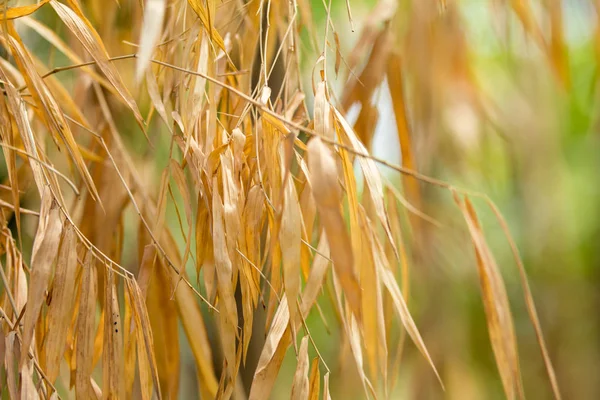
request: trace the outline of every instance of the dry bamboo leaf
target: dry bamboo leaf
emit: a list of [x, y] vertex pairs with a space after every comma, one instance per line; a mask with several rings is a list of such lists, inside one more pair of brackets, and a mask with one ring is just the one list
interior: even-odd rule
[[64, 230], [62, 242], [58, 256], [51, 296], [52, 300], [49, 307], [47, 316], [48, 320], [48, 328], [45, 343], [46, 366], [45, 372], [50, 381], [54, 382], [59, 373], [60, 361], [64, 353], [67, 331], [70, 325], [74, 304], [75, 283], [77, 264], [77, 254], [76, 247], [77, 243], [75, 231], [69, 223]]
[[292, 180], [288, 180], [285, 190], [279, 237], [283, 263], [283, 274], [285, 291], [290, 309], [290, 320], [295, 322], [297, 310], [296, 304], [301, 285], [300, 277], [301, 239], [301, 216], [295, 188], [293, 184]]
[[[287, 305], [287, 297], [283, 297], [274, 317], [256, 368], [248, 400], [257, 400], [268, 398], [270, 394], [287, 349], [293, 341], [289, 328], [289, 309]], [[319, 252], [315, 256], [308, 280], [302, 295], [302, 313], [305, 318], [313, 306], [321, 289], [324, 278], [328, 269], [329, 261], [326, 257], [329, 253], [329, 247], [325, 235], [321, 235], [318, 248]], [[302, 322], [298, 319], [295, 323], [297, 327]]]
[[482, 230], [473, 207], [468, 198], [461, 201], [455, 193], [455, 200], [462, 212], [468, 227], [475, 249], [481, 290], [492, 348], [494, 353], [506, 396], [510, 399], [519, 398], [524, 398], [521, 376], [518, 358], [518, 351], [510, 306], [504, 283], [495, 261], [488, 247]]
[[131, 398], [133, 393], [136, 374], [135, 375], [137, 357], [136, 350], [138, 346], [137, 339], [138, 335], [135, 326], [135, 318], [133, 314], [132, 305], [133, 301], [129, 290], [126, 290], [124, 294], [124, 315], [123, 332], [124, 370], [124, 374], [123, 376], [126, 398]]
[[268, 398], [287, 349], [291, 342], [291, 334], [289, 330], [289, 309], [287, 303], [287, 297], [283, 297], [275, 314], [255, 371], [249, 396], [249, 400], [258, 400]]
[[[399, 258], [397, 250], [390, 230], [389, 223], [385, 209], [383, 198], [383, 186], [380, 174], [374, 161], [371, 159], [363, 157], [359, 157], [359, 163], [363, 172], [375, 210], [386, 233], [388, 239], [394, 250], [396, 257]], [[341, 137], [345, 138], [348, 143], [358, 152], [362, 154], [369, 154], [364, 146], [356, 136], [348, 123], [339, 111], [333, 108], [336, 120], [342, 126], [338, 133], [345, 133]]]
[[[316, 214], [316, 205], [309, 184], [307, 183], [301, 193], [300, 198], [300, 210], [302, 217], [302, 226], [303, 230], [302, 235], [302, 239], [307, 243], [312, 243], [314, 225]], [[311, 255], [310, 248], [306, 245], [301, 247], [301, 268], [303, 276], [308, 278]]]
[[329, 389], [329, 377], [330, 375], [328, 371], [324, 376], [323, 396], [323, 400], [331, 400], [331, 397]]
[[[389, 58], [387, 69], [387, 74], [388, 84], [392, 100], [396, 125], [402, 160], [402, 165], [407, 168], [416, 171], [417, 169], [411, 133], [408, 121], [407, 111], [407, 107], [405, 103], [405, 94], [403, 78], [403, 67], [401, 58], [399, 54], [392, 52]], [[407, 197], [410, 203], [418, 210], [422, 210], [420, 188], [419, 183], [414, 177], [403, 175], [403, 186]], [[410, 218], [414, 229], [419, 229], [420, 220], [416, 218]]]
[[191, 348], [196, 363], [202, 398], [214, 398], [217, 392], [218, 384], [213, 371], [211, 349], [207, 337], [206, 329], [203, 321], [203, 317], [196, 302], [194, 294], [187, 286], [180, 285], [176, 293], [176, 302], [178, 313]]
[[[104, 344], [104, 334], [105, 324], [106, 310], [104, 306], [104, 301], [103, 297], [99, 297], [100, 304], [102, 308], [101, 309], [98, 326], [95, 335], [93, 345], [94, 348], [93, 353], [93, 365], [96, 365], [102, 356]], [[98, 285], [103, 284], [103, 276], [98, 272], [99, 275], [98, 280]]]
[[[215, 398], [218, 388], [218, 383], [216, 379], [212, 364], [212, 352], [204, 320], [199, 308], [194, 291], [188, 285], [179, 285], [174, 294], [178, 314], [186, 335], [196, 363], [196, 367], [200, 389], [201, 398]], [[167, 230], [164, 246], [169, 258], [173, 259], [177, 264], [180, 257], [174, 239]], [[177, 272], [170, 270], [170, 282], [176, 282], [179, 278]]]
[[[52, 29], [32, 17], [25, 17], [20, 22], [37, 32], [39, 36], [51, 44], [58, 50], [66, 56], [69, 60], [75, 64], [84, 64], [84, 62], [58, 34]], [[85, 65], [80, 68], [103, 87], [118, 97], [118, 94], [113, 86], [90, 66]], [[91, 126], [85, 120], [79, 107], [69, 107], [67, 111], [71, 112], [71, 117], [76, 117], [78, 121], [87, 127]], [[52, 75], [45, 77], [46, 82], [54, 80]], [[37, 64], [42, 65], [41, 61], [37, 60]], [[67, 96], [62, 97], [70, 97], [65, 89]], [[55, 85], [58, 87], [62, 87], [62, 85]], [[53, 94], [57, 94], [54, 90]], [[33, 56], [34, 60], [37, 59]]]
[[376, 250], [374, 245], [370, 239], [372, 227], [367, 225], [371, 223], [364, 214], [364, 212], [361, 208], [360, 217], [361, 224], [360, 229], [362, 233], [364, 246], [361, 252], [361, 256], [359, 269], [360, 273], [360, 283], [362, 291], [362, 303], [363, 323], [362, 327], [364, 344], [371, 380], [376, 381], [380, 375], [385, 382], [387, 378], [387, 352], [385, 334], [385, 327], [383, 324], [383, 305], [378, 273], [373, 254]]
[[361, 291], [354, 268], [354, 261], [352, 252], [347, 250], [351, 248], [351, 242], [340, 210], [341, 196], [337, 179], [337, 166], [332, 154], [319, 138], [315, 136], [308, 144], [308, 166], [311, 176], [311, 180], [314, 196], [321, 221], [326, 233], [333, 260], [334, 269], [340, 281], [348, 303], [360, 322], [361, 319]]
[[115, 274], [111, 268], [107, 268], [105, 278], [105, 303], [104, 336], [102, 354], [103, 380], [103, 399], [110, 399], [115, 398], [119, 399], [124, 398], [124, 389], [125, 391], [123, 376], [123, 354], [122, 327], [120, 315], [120, 311], [116, 287]]
[[335, 45], [336, 47], [336, 55], [335, 60], [334, 71], [337, 78], [339, 71], [339, 70], [341, 63], [341, 57], [342, 59], [341, 52], [341, 47], [339, 37], [337, 33], [338, 32], [333, 32]]
[[144, 249], [140, 266], [137, 279], [143, 298], [146, 299], [147, 294], [153, 272], [155, 267], [156, 259], [156, 250], [155, 246], [151, 244], [144, 247]]
[[359, 201], [359, 196], [357, 186], [357, 181], [355, 177], [355, 169], [352, 160], [353, 159], [349, 152], [341, 148], [339, 154], [343, 171], [345, 192], [347, 196], [349, 215], [350, 238], [352, 243], [353, 254], [362, 255], [362, 235], [359, 220], [359, 210], [360, 206]]
[[[199, 18], [206, 31], [209, 32], [212, 42], [225, 52], [227, 52], [223, 39], [211, 23], [212, 22], [209, 17], [207, 10], [201, 1], [197, 0], [188, 0], [188, 3]], [[214, 18], [214, 12], [211, 17]]]
[[291, 400], [307, 400], [309, 393], [309, 382], [308, 375], [309, 371], [308, 348], [308, 336], [304, 336], [302, 339], [298, 355], [297, 365], [292, 386], [291, 395]]
[[[24, 101], [19, 95], [16, 88], [10, 83], [3, 69], [0, 67], [0, 79], [6, 82], [4, 86], [7, 98], [7, 104], [13, 115], [14, 120], [19, 130], [26, 151], [30, 154], [37, 157], [38, 155], [32, 129], [31, 128]], [[40, 164], [30, 158], [29, 164], [40, 195], [44, 192], [45, 180], [43, 171]]]
[[90, 397], [88, 398], [95, 399], [102, 399], [103, 397], [102, 391], [99, 386], [93, 378], [90, 378], [90, 382], [92, 387], [92, 396], [94, 397]]
[[109, 61], [109, 57], [103, 43], [98, 34], [89, 21], [81, 14], [79, 14], [67, 6], [60, 3], [55, 0], [51, 0], [50, 3], [59, 17], [72, 32], [81, 43], [96, 62], [108, 80], [114, 87], [117, 91], [122, 99], [132, 111], [141, 129], [144, 130], [144, 125], [142, 117], [135, 101], [123, 83], [121, 78], [115, 66]]
[[20, 398], [23, 400], [25, 399], [30, 400], [35, 400], [40, 398], [33, 379], [34, 370], [32, 361], [28, 361], [28, 362], [24, 364], [20, 371], [21, 384], [20, 393]]
[[319, 357], [314, 357], [311, 366], [309, 382], [309, 389], [308, 400], [319, 400], [320, 392], [320, 377], [319, 364], [320, 360]]
[[[154, 349], [155, 348], [152, 330], [150, 329], [151, 325], [147, 310], [144, 304], [141, 290], [136, 281], [130, 279], [126, 281], [127, 287], [133, 301], [133, 313], [136, 329], [138, 332], [138, 349], [141, 350], [141, 345], [143, 342], [143, 351], [138, 351], [140, 375], [144, 375], [150, 370], [152, 378], [155, 387], [158, 399], [162, 399], [160, 382], [157, 369], [157, 364]], [[142, 385], [146, 398], [150, 398], [152, 393], [148, 391], [149, 385], [147, 377], [146, 382]], [[168, 392], [170, 399], [177, 395], [177, 388]], [[178, 378], [178, 374], [174, 374], [173, 378]]]
[[27, 303], [25, 311], [24, 320], [22, 351], [20, 362], [21, 369], [23, 368], [28, 358], [28, 350], [32, 343], [35, 327], [43, 304], [46, 296], [46, 291], [50, 280], [52, 264], [57, 254], [62, 228], [58, 207], [51, 193], [49, 188], [46, 188], [42, 197], [42, 203], [40, 211], [40, 217], [32, 251], [31, 266], [31, 273]]
[[6, 378], [9, 397], [12, 399], [19, 399], [18, 392], [18, 360], [20, 359], [19, 350], [19, 344], [16, 337], [17, 331], [9, 331], [4, 340], [5, 341], [6, 353], [5, 351]]
[[314, 123], [315, 131], [320, 135], [328, 139], [333, 140], [335, 135], [335, 131], [333, 127], [331, 112], [332, 108], [327, 98], [327, 87], [325, 81], [322, 81], [317, 84], [314, 103]]
[[[140, 385], [141, 396], [143, 400], [151, 400], [153, 392], [153, 386], [152, 379], [149, 372], [151, 368], [148, 359], [144, 346], [143, 341], [143, 334], [138, 328], [136, 331], [138, 335], [137, 338], [138, 366]], [[157, 393], [161, 393], [158, 390]]]
[[224, 209], [221, 197], [218, 192], [218, 185], [215, 177], [213, 181], [213, 200], [212, 204], [213, 218], [213, 235], [214, 253], [217, 276], [218, 293], [222, 304], [219, 311], [221, 338], [223, 345], [225, 358], [227, 362], [230, 377], [233, 381], [236, 375], [236, 342], [238, 317], [236, 304], [233, 291], [233, 282], [232, 267], [227, 248], [225, 233]]
[[[95, 185], [81, 155], [77, 144], [61, 109], [53, 95], [36, 70], [31, 57], [14, 29], [8, 37], [11, 51], [19, 68], [23, 74], [37, 106], [37, 110], [51, 133], [54, 141], [59, 147], [59, 139], [63, 142], [68, 151], [92, 196], [95, 200], [99, 198]], [[34, 142], [33, 137], [27, 139]], [[32, 143], [28, 146], [35, 148]], [[37, 152], [33, 152], [32, 155], [37, 155]]]
[[322, 234], [321, 233], [320, 238], [310, 271], [310, 273], [303, 291], [301, 304], [303, 316], [306, 316], [312, 308], [322, 287], [324, 279], [328, 270], [330, 250], [328, 241], [326, 235]]
[[95, 330], [97, 287], [96, 269], [93, 256], [90, 251], [86, 255], [83, 266], [83, 273], [81, 285], [81, 291], [77, 323], [76, 355], [75, 386], [75, 390], [78, 398], [92, 399], [95, 397], [94, 390], [91, 383], [91, 377], [93, 370], [94, 334]]
[[196, 271], [198, 275], [206, 259], [211, 251], [209, 247], [212, 247], [212, 242], [210, 238], [211, 232], [209, 211], [201, 196], [198, 196], [198, 204], [196, 218], [195, 245], [196, 243]]
[[351, 353], [355, 363], [360, 379], [361, 384], [363, 387], [365, 398], [369, 398], [369, 389], [375, 398], [376, 398], [372, 385], [368, 377], [366, 376], [363, 365], [363, 355], [362, 348], [360, 344], [360, 334], [358, 322], [352, 313], [348, 312], [342, 303], [342, 288], [338, 277], [334, 274], [333, 276], [334, 298], [341, 323], [347, 338]]
[[136, 76], [137, 81], [140, 82], [146, 70], [149, 66], [156, 46], [161, 35], [163, 26], [163, 22], [166, 6], [166, 0], [147, 0], [145, 3], [142, 27], [140, 34], [140, 44], [137, 55]]
[[158, 84], [155, 76], [151, 68], [147, 68], [146, 73], [146, 85], [148, 93], [154, 107], [157, 111], [159, 115], [166, 125], [170, 132], [172, 132], [171, 124], [166, 111], [165, 105], [160, 95], [159, 90]]
[[186, 245], [180, 266], [180, 271], [185, 271], [188, 258], [189, 258], [192, 240], [192, 231], [193, 227], [192, 220], [192, 203], [190, 194], [187, 185], [183, 169], [175, 160], [171, 159], [170, 164], [172, 176], [182, 196], [186, 215], [186, 219], [188, 227], [188, 232], [185, 241]]
[[0, 20], [11, 20], [23, 17], [31, 14], [38, 10], [41, 7], [46, 4], [50, 0], [41, 0], [39, 3], [31, 5], [16, 7], [9, 7], [5, 10], [0, 13]]
[[436, 375], [443, 388], [442, 381], [428, 352], [420, 334], [411, 316], [407, 306], [393, 274], [392, 271], [381, 262], [378, 263], [379, 274], [381, 281], [391, 295], [395, 308], [407, 332], [419, 350], [426, 359]]
[[[173, 289], [163, 283], [170, 281], [164, 267], [155, 269], [150, 279], [150, 283], [147, 294], [146, 305], [152, 312], [148, 315], [153, 337], [153, 344], [152, 349], [155, 354], [160, 386], [163, 398], [173, 398], [178, 393], [180, 377], [180, 344], [178, 336], [178, 325], [176, 304], [171, 298]], [[152, 359], [148, 353], [148, 360]]]
[[526, 271], [522, 261], [517, 247], [509, 231], [507, 223], [497, 208], [492, 202], [488, 200], [488, 204], [491, 208], [499, 222], [510, 245], [514, 258], [519, 270], [521, 282], [523, 288], [525, 300], [530, 318], [535, 331], [547, 372], [552, 388], [555, 399], [559, 400], [562, 398], [553, 365], [550, 359], [535, 304], [531, 291]]
[[202, 108], [205, 103], [205, 99], [206, 79], [202, 76], [206, 76], [208, 72], [209, 50], [209, 39], [208, 35], [203, 29], [200, 41], [200, 48], [198, 52], [196, 70], [199, 75], [192, 77], [193, 91], [189, 99], [190, 120], [192, 124], [199, 118]]

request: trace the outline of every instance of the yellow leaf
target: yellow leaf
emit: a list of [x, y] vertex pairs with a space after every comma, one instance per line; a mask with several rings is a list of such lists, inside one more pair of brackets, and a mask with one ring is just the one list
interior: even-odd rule
[[325, 146], [319, 138], [315, 136], [308, 144], [308, 166], [311, 176], [313, 194], [331, 251], [334, 269], [341, 284], [348, 303], [359, 321], [361, 320], [361, 291], [354, 268], [354, 258], [352, 252], [347, 250], [352, 248], [350, 238], [346, 230], [345, 223], [340, 209], [341, 199], [341, 194], [338, 183], [337, 170], [337, 165], [330, 150]]
[[20, 364], [22, 369], [28, 360], [28, 351], [32, 343], [35, 327], [43, 304], [45, 300], [47, 290], [51, 274], [52, 264], [57, 254], [62, 228], [58, 207], [50, 191], [50, 189], [46, 188], [42, 197], [42, 202], [37, 230], [33, 245], [31, 261], [31, 274], [27, 302], [27, 306], [25, 310], [23, 334], [22, 349]]
[[77, 331], [76, 351], [75, 390], [78, 398], [92, 399], [95, 397], [94, 390], [91, 383], [91, 377], [93, 370], [94, 335], [95, 329], [97, 286], [96, 269], [92, 253], [88, 252], [84, 260], [80, 299], [76, 331]]
[[51, 296], [52, 300], [49, 307], [47, 316], [48, 320], [48, 326], [47, 335], [45, 339], [46, 373], [49, 379], [53, 382], [59, 374], [60, 361], [64, 352], [67, 331], [70, 325], [74, 304], [75, 283], [77, 264], [76, 237], [72, 225], [67, 225], [64, 231], [63, 238], [58, 257]]
[[124, 397], [123, 362], [123, 357], [122, 326], [117, 294], [116, 288], [115, 275], [112, 269], [109, 267], [105, 276], [105, 300], [104, 336], [102, 354], [103, 380], [103, 399], [116, 398], [120, 399]]
[[11, 20], [23, 17], [31, 14], [50, 1], [48, 0], [41, 0], [39, 3], [31, 5], [16, 7], [10, 7], [5, 10], [0, 10], [0, 20]]

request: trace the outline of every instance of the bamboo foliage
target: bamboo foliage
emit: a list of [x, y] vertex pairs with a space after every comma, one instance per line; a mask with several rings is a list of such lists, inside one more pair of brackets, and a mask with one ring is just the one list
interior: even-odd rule
[[[422, 252], [427, 245], [420, 235], [430, 218], [422, 213], [424, 184], [452, 193], [473, 243], [493, 353], [507, 399], [524, 398], [517, 343], [505, 283], [488, 245], [471, 198], [482, 197], [416, 172], [419, 160], [408, 114], [426, 113], [425, 96], [407, 100], [404, 71], [410, 71], [416, 91], [431, 92], [433, 84], [449, 93], [459, 79], [467, 88], [469, 101], [480, 105], [480, 93], [465, 58], [468, 51], [457, 30], [438, 24], [433, 7], [457, 18], [455, 2], [413, 2], [406, 44], [401, 44], [401, 14], [396, 0], [381, 0], [366, 18], [353, 52], [347, 57], [340, 51], [340, 33], [331, 21], [328, 3], [324, 37], [318, 38], [308, 1], [274, 1], [155, 0], [121, 3], [122, 11], [94, 0], [45, 0], [35, 5], [5, 6], [0, 31], [0, 43], [5, 52], [0, 64], [0, 128], [9, 195], [2, 194], [0, 220], [3, 279], [2, 314], [2, 385], [10, 398], [175, 398], [182, 393], [183, 348], [190, 349], [200, 398], [267, 399], [272, 393], [287, 353], [293, 352], [297, 362], [290, 389], [292, 399], [329, 399], [336, 379], [312, 338], [306, 320], [329, 297], [343, 341], [360, 379], [361, 397], [382, 398], [391, 391], [397, 370], [393, 355], [404, 346], [394, 332], [400, 329], [412, 342], [443, 388], [444, 377], [408, 299], [408, 248]], [[387, 75], [404, 165], [397, 167], [369, 154], [379, 114], [370, 100]], [[526, 32], [547, 56], [559, 80], [568, 85], [559, 15], [549, 10], [552, 37], [547, 38], [526, 0], [507, 2]], [[425, 59], [404, 57], [414, 45], [424, 45], [423, 27], [432, 26], [441, 47], [443, 33], [455, 34], [458, 51], [452, 70], [430, 83], [424, 68], [445, 68]], [[528, 286], [526, 296], [555, 398], [561, 397]], [[302, 86], [300, 55], [307, 46], [322, 53], [314, 58], [313, 93]], [[67, 65], [46, 63], [29, 43], [40, 34]], [[403, 175], [401, 192], [381, 176], [380, 163]], [[129, 18], [127, 39], [110, 25], [118, 18]], [[36, 15], [42, 11], [52, 13], [60, 34]], [[338, 95], [329, 80], [339, 73], [347, 83]], [[362, 108], [356, 122], [350, 123], [346, 113], [356, 103]], [[397, 200], [402, 200], [411, 216], [401, 224]], [[405, 243], [404, 226], [410, 226], [415, 243]], [[158, 154], [167, 154], [167, 164], [153, 163]], [[68, 71], [74, 77], [70, 85], [59, 77]], [[315, 96], [311, 111], [306, 96]], [[18, 228], [8, 229], [13, 217]], [[23, 237], [33, 239], [31, 250]]]

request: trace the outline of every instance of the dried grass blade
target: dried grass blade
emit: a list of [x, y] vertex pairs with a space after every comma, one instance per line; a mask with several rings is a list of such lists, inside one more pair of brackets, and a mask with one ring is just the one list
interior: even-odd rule
[[330, 374], [328, 371], [324, 376], [323, 395], [323, 400], [331, 400], [331, 397], [329, 387], [329, 380]]
[[17, 331], [10, 331], [4, 338], [6, 350], [5, 351], [5, 359], [4, 359], [6, 371], [6, 380], [8, 391], [9, 399], [19, 399], [18, 390], [18, 360], [20, 359], [19, 350], [19, 344], [16, 337]]
[[123, 350], [121, 321], [116, 286], [115, 275], [111, 267], [106, 268], [107, 273], [105, 277], [105, 303], [104, 336], [102, 354], [103, 380], [103, 389], [104, 399], [115, 397], [119, 399], [124, 398], [125, 387], [123, 377]]
[[162, 32], [164, 18], [166, 6], [166, 0], [147, 0], [144, 9], [142, 28], [140, 34], [140, 44], [137, 55], [136, 75], [136, 79], [139, 83], [143, 77], [146, 70], [149, 66], [154, 51]]
[[319, 400], [320, 392], [320, 374], [319, 365], [320, 361], [319, 357], [314, 357], [311, 364], [311, 368], [309, 382], [309, 389], [308, 400]]
[[[52, 134], [52, 136], [58, 147], [59, 143], [58, 138], [64, 143], [68, 151], [91, 194], [94, 199], [100, 199], [94, 183], [79, 150], [77, 142], [75, 140], [63, 113], [58, 103], [36, 70], [31, 57], [17, 33], [13, 28], [11, 34], [8, 38], [11, 50], [17, 64], [24, 76], [29, 88], [38, 107], [37, 110], [43, 121]], [[35, 149], [34, 145], [35, 139], [32, 137], [27, 139], [32, 142], [30, 148]], [[31, 154], [37, 157], [37, 150]]]
[[25, 6], [15, 7], [10, 7], [5, 10], [1, 10], [0, 15], [0, 21], [5, 20], [11, 20], [23, 17], [31, 14], [38, 10], [41, 7], [46, 4], [50, 0], [43, 0], [39, 2], [40, 3]]
[[[393, 239], [384, 205], [383, 196], [383, 185], [379, 171], [373, 159], [359, 156], [358, 160], [364, 175], [365, 180], [369, 189], [369, 193], [377, 215], [384, 229], [390, 244], [393, 249], [397, 259], [399, 259], [399, 254]], [[364, 154], [368, 154], [367, 150], [357, 137], [351, 127], [340, 112], [337, 109], [333, 108], [334, 115], [341, 128], [337, 131], [343, 141], [349, 143], [352, 148], [359, 153]]]
[[287, 349], [291, 342], [291, 334], [289, 329], [289, 309], [287, 303], [287, 297], [283, 297], [278, 307], [274, 317], [255, 371], [249, 396], [249, 400], [258, 400], [268, 398]]
[[315, 137], [308, 142], [308, 166], [311, 176], [311, 180], [314, 196], [322, 223], [325, 230], [331, 251], [335, 273], [339, 279], [348, 303], [359, 321], [361, 320], [361, 291], [354, 268], [354, 258], [352, 252], [347, 250], [352, 247], [350, 238], [346, 230], [344, 220], [340, 210], [341, 198], [338, 182], [337, 166], [332, 154], [319, 138]]
[[171, 286], [163, 283], [168, 282], [169, 278], [164, 267], [159, 263], [152, 274], [147, 294], [145, 307], [153, 312], [148, 315], [153, 338], [152, 355], [148, 353], [147, 357], [150, 361], [155, 356], [162, 397], [169, 398], [175, 397], [179, 389], [180, 373], [180, 341], [178, 337], [178, 324], [176, 303], [171, 300], [172, 292]]
[[539, 344], [545, 366], [552, 388], [555, 399], [559, 400], [562, 398], [555, 372], [547, 348], [533, 297], [529, 283], [526, 270], [519, 253], [518, 248], [511, 235], [506, 222], [504, 218], [492, 201], [486, 199], [488, 204], [498, 220], [511, 248], [512, 253], [519, 270], [520, 278], [524, 293], [525, 301], [530, 318], [535, 331], [537, 340]]
[[219, 48], [225, 52], [227, 52], [223, 39], [216, 29], [212, 26], [207, 10], [203, 4], [200, 0], [188, 0], [188, 3], [199, 18], [206, 31], [210, 33], [211, 39]]
[[193, 227], [192, 218], [192, 200], [187, 185], [184, 172], [182, 168], [175, 160], [171, 160], [170, 163], [172, 175], [181, 195], [182, 195], [188, 228], [187, 236], [184, 241], [186, 245], [180, 266], [180, 271], [185, 271], [188, 258], [189, 258], [192, 240], [192, 231]]
[[75, 391], [78, 398], [93, 399], [95, 395], [91, 382], [91, 377], [93, 370], [93, 362], [94, 344], [96, 312], [97, 284], [96, 269], [92, 253], [88, 251], [84, 261], [80, 300], [78, 314], [76, 333], [76, 363], [77, 367], [75, 371]]
[[[258, 400], [268, 398], [270, 394], [287, 349], [293, 341], [289, 328], [289, 309], [287, 305], [287, 297], [283, 297], [276, 312], [264, 345], [254, 376], [248, 400]], [[321, 235], [320, 242], [318, 248], [319, 252], [315, 256], [308, 280], [303, 293], [301, 305], [303, 317], [306, 317], [313, 306], [321, 289], [323, 281], [328, 269], [329, 261], [327, 257], [329, 253], [329, 247], [325, 235]], [[301, 324], [300, 319], [294, 322], [297, 327]]]
[[[407, 113], [407, 108], [405, 102], [405, 96], [403, 68], [401, 57], [398, 53], [392, 52], [389, 58], [387, 72], [388, 85], [391, 95], [400, 147], [403, 166], [412, 170], [417, 170], [410, 128]], [[418, 210], [422, 210], [420, 188], [419, 181], [414, 177], [403, 175], [402, 178], [405, 191], [410, 204], [411, 204]], [[418, 231], [420, 222], [417, 218], [411, 218], [413, 228]]]
[[233, 279], [232, 266], [227, 249], [224, 219], [224, 207], [218, 192], [218, 185], [215, 177], [213, 181], [213, 199], [212, 203], [213, 217], [213, 235], [214, 253], [217, 276], [217, 282], [220, 299], [222, 303], [220, 308], [221, 338], [223, 345], [225, 357], [226, 358], [231, 379], [235, 378], [236, 355], [235, 346], [236, 342], [238, 317], [236, 303], [233, 291]]
[[300, 269], [301, 249], [301, 213], [297, 198], [296, 191], [294, 186], [292, 180], [288, 180], [285, 188], [283, 209], [281, 217], [281, 222], [279, 235], [283, 264], [283, 274], [285, 291], [290, 309], [290, 320], [295, 322], [297, 311], [296, 303], [301, 287]]
[[304, 336], [302, 339], [297, 359], [297, 366], [293, 381], [291, 392], [291, 400], [307, 400], [309, 393], [309, 382], [308, 375], [309, 371], [308, 348], [308, 336]]
[[[160, 383], [158, 375], [156, 359], [154, 352], [154, 343], [149, 316], [148, 315], [146, 307], [143, 301], [143, 296], [140, 288], [135, 280], [129, 279], [126, 282], [128, 291], [129, 291], [133, 300], [133, 313], [137, 330], [141, 333], [141, 337], [138, 337], [138, 341], [142, 338], [145, 352], [144, 361], [150, 365], [140, 365], [140, 370], [145, 367], [151, 371], [152, 378], [156, 391], [158, 399], [162, 399], [162, 396], [160, 388]], [[170, 393], [171, 397], [176, 395], [176, 390], [174, 393]]]
[[491, 344], [507, 398], [512, 399], [517, 397], [524, 398], [521, 376], [518, 358], [518, 351], [510, 306], [503, 280], [487, 244], [475, 211], [469, 199], [465, 197], [464, 202], [454, 192], [454, 198], [462, 213], [468, 227], [475, 251], [482, 295], [490, 338]]
[[60, 219], [58, 206], [53, 197], [49, 188], [46, 187], [43, 195], [39, 221], [37, 230], [33, 245], [31, 263], [31, 274], [27, 302], [27, 306], [25, 310], [23, 334], [22, 351], [20, 363], [22, 369], [28, 359], [28, 350], [32, 343], [35, 328], [43, 304], [46, 296], [45, 294], [50, 280], [52, 264], [56, 256], [62, 231], [62, 223]]
[[74, 298], [76, 278], [77, 262], [77, 241], [74, 229], [69, 223], [64, 230], [63, 238], [58, 257], [52, 290], [51, 301], [47, 314], [48, 324], [47, 335], [45, 339], [45, 344], [46, 366], [45, 372], [50, 381], [54, 382], [59, 373], [60, 361], [64, 351], [68, 328], [69, 328], [74, 307]]
[[381, 281], [391, 295], [395, 308], [407, 332], [421, 353], [425, 358], [433, 370], [443, 389], [443, 383], [419, 332], [411, 316], [405, 301], [399, 288], [392, 271], [381, 262], [375, 262], [378, 264], [379, 274]]

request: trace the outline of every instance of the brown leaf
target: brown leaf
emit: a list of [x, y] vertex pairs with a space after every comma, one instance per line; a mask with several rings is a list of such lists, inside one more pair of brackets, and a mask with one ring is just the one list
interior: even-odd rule
[[215, 177], [213, 181], [213, 200], [212, 204], [213, 216], [213, 239], [215, 263], [217, 278], [218, 291], [221, 303], [219, 317], [222, 344], [224, 349], [224, 353], [231, 379], [234, 379], [236, 375], [236, 341], [238, 317], [236, 303], [233, 290], [233, 278], [232, 265], [228, 253], [225, 234], [224, 217], [224, 208], [218, 190], [218, 185]]
[[75, 371], [75, 390], [78, 398], [86, 398], [93, 399], [95, 395], [91, 382], [91, 377], [94, 365], [93, 363], [94, 343], [96, 311], [97, 289], [97, 284], [96, 269], [92, 253], [88, 252], [84, 260], [81, 287], [81, 291], [77, 323], [76, 362], [77, 367]]
[[315, 137], [308, 144], [308, 165], [311, 176], [313, 194], [331, 251], [334, 269], [340, 281], [348, 302], [357, 319], [361, 321], [361, 291], [354, 268], [354, 261], [352, 252], [347, 250], [351, 248], [351, 242], [345, 227], [345, 223], [340, 210], [341, 198], [337, 177], [337, 167], [331, 151], [325, 146], [319, 138]]
[[109, 266], [106, 270], [107, 272], [105, 279], [105, 300], [104, 336], [102, 354], [103, 380], [103, 399], [116, 398], [120, 399], [124, 397], [123, 362], [123, 349], [122, 326], [120, 312], [116, 287], [115, 274]]
[[491, 343], [507, 398], [512, 399], [517, 397], [524, 398], [521, 376], [518, 358], [518, 351], [510, 306], [504, 283], [495, 261], [489, 249], [474, 209], [468, 198], [461, 201], [455, 193], [454, 196], [455, 200], [462, 212], [468, 227], [474, 245], [482, 295]]
[[320, 392], [320, 377], [319, 364], [320, 360], [319, 357], [315, 357], [312, 362], [311, 367], [309, 382], [309, 391], [308, 400], [319, 400]]
[[308, 336], [304, 336], [301, 341], [300, 349], [299, 349], [297, 365], [292, 386], [291, 396], [291, 400], [307, 400], [309, 392], [309, 382], [308, 375], [309, 371], [308, 350]]
[[283, 263], [283, 274], [285, 291], [290, 309], [290, 319], [294, 322], [297, 312], [296, 302], [300, 292], [301, 284], [300, 258], [301, 244], [301, 215], [295, 188], [292, 181], [288, 180], [285, 188], [284, 199], [279, 236], [281, 250]]
[[49, 307], [47, 316], [48, 320], [48, 328], [45, 340], [46, 369], [45, 371], [50, 381], [54, 382], [59, 373], [60, 361], [64, 353], [65, 343], [68, 328], [69, 328], [74, 307], [74, 299], [77, 263], [77, 253], [76, 248], [77, 242], [76, 235], [72, 226], [69, 223], [64, 230], [62, 242], [58, 256], [51, 296], [52, 300]]
[[[152, 380], [156, 388], [157, 398], [162, 399], [161, 389], [154, 349], [155, 349], [153, 334], [150, 321], [146, 307], [143, 302], [143, 296], [140, 288], [135, 280], [129, 279], [125, 283], [133, 301], [133, 314], [135, 322], [135, 328], [138, 333], [138, 355], [139, 359], [140, 377], [149, 371], [151, 372]], [[142, 389], [145, 394], [145, 398], [150, 398], [148, 378], [142, 385]], [[177, 394], [177, 388], [168, 392], [170, 399]], [[178, 378], [180, 374], [176, 373], [171, 380]]]
[[31, 274], [27, 302], [27, 306], [25, 310], [24, 321], [22, 349], [24, 349], [21, 354], [20, 365], [22, 369], [28, 358], [27, 352], [32, 343], [35, 327], [43, 304], [45, 300], [47, 290], [51, 274], [52, 264], [57, 254], [62, 228], [58, 207], [50, 191], [50, 189], [46, 188], [43, 195], [39, 221], [37, 230], [33, 245], [31, 263]]

